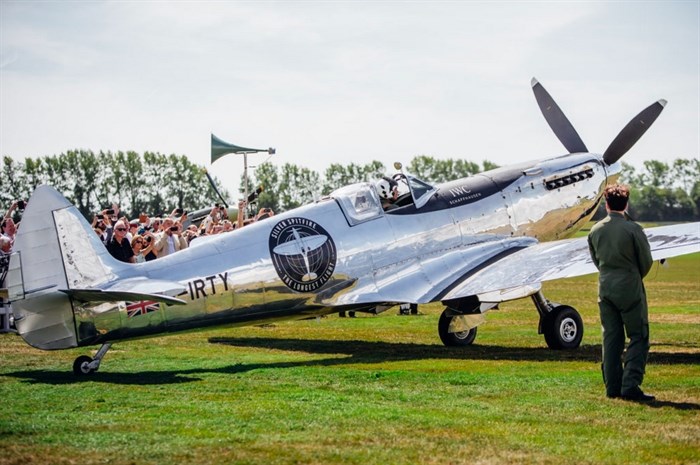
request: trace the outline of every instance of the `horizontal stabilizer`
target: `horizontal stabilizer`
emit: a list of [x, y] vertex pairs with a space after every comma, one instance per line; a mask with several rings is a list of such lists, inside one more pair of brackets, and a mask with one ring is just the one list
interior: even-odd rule
[[98, 289], [61, 289], [60, 291], [74, 299], [83, 302], [100, 302], [123, 301], [151, 300], [168, 304], [184, 305], [185, 301], [177, 298], [159, 294], [152, 294], [124, 291], [105, 291]]
[[169, 281], [148, 279], [143, 277], [135, 277], [116, 281], [105, 287], [62, 289], [61, 291], [73, 298], [80, 301], [87, 302], [125, 301], [142, 300], [152, 300], [169, 304], [184, 305], [185, 301], [175, 297], [186, 292], [185, 287], [178, 283]]

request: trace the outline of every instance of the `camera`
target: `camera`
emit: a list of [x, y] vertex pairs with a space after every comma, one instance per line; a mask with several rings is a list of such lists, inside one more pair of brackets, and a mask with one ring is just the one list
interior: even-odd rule
[[249, 203], [256, 201], [259, 195], [263, 190], [263, 186], [261, 184], [257, 189], [248, 196], [247, 201]]
[[114, 209], [107, 209], [106, 211], [105, 209], [105, 214], [109, 215], [113, 215], [115, 213]]
[[172, 226], [171, 228], [170, 226], [170, 231], [177, 232], [179, 228], [178, 226]]
[[175, 213], [178, 215], [182, 215], [183, 213], [183, 209], [181, 208], [177, 208], [176, 210], [175, 208]]
[[152, 241], [152, 237], [151, 236], [147, 236], [146, 238], [146, 242], [149, 243]]
[[22, 209], [24, 209], [26, 206], [26, 204], [24, 200], [21, 200], [17, 201], [17, 208]]

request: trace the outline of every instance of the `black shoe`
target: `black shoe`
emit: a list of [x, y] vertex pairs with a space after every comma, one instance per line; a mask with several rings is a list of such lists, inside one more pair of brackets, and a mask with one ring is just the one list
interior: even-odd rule
[[621, 395], [619, 394], [606, 394], [606, 397], [612, 399], [616, 399], [621, 397]]
[[638, 387], [637, 389], [629, 393], [621, 395], [622, 400], [637, 402], [651, 402], [655, 400], [655, 396], [644, 394]]

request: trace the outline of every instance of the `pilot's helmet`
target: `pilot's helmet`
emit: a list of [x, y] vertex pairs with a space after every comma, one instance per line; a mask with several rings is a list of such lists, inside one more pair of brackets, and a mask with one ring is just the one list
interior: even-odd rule
[[385, 176], [378, 180], [376, 186], [378, 192], [381, 198], [388, 199], [392, 199], [393, 197], [392, 191], [395, 186], [397, 186], [397, 183], [388, 177]]

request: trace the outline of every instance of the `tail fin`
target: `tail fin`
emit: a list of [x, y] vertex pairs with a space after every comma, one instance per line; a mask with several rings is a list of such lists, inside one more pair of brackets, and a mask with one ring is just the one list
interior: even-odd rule
[[56, 349], [77, 346], [72, 304], [69, 296], [58, 290], [76, 288], [89, 288], [116, 278], [119, 270], [127, 266], [113, 259], [80, 212], [58, 192], [50, 186], [39, 186], [29, 200], [16, 237], [7, 278], [8, 291], [18, 331], [28, 344], [44, 349]]

